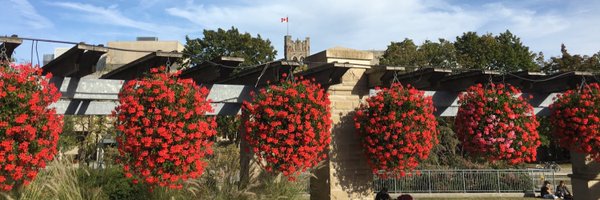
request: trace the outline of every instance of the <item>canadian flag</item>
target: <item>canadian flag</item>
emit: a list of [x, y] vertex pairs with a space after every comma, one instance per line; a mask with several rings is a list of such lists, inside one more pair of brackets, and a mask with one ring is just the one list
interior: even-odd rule
[[288, 17], [284, 17], [286, 18], [281, 18], [281, 21], [282, 23], [285, 22], [287, 23], [288, 21]]

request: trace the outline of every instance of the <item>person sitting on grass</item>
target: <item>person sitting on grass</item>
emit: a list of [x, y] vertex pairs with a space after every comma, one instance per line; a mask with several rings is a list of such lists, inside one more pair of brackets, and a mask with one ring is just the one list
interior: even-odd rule
[[566, 186], [564, 182], [565, 181], [560, 181], [558, 186], [556, 188], [556, 196], [558, 196], [560, 198], [567, 200], [572, 199], [572, 196], [570, 192]]
[[545, 199], [557, 199], [560, 197], [555, 196], [552, 191], [552, 186], [549, 181], [544, 181], [544, 183], [542, 187], [541, 188], [541, 197]]

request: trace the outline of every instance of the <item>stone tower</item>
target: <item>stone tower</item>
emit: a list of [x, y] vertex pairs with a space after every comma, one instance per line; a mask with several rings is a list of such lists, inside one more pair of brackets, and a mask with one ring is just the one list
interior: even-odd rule
[[283, 38], [285, 39], [284, 44], [284, 56], [286, 60], [290, 60], [303, 61], [306, 57], [310, 55], [310, 38], [306, 36], [305, 40], [300, 41], [302, 40], [297, 39], [294, 41], [290, 35], [287, 35]]

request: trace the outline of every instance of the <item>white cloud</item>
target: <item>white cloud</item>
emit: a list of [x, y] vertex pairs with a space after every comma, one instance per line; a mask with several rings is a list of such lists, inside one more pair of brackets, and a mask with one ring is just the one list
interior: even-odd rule
[[53, 2], [52, 5], [69, 9], [74, 10], [80, 11], [84, 13], [82, 17], [89, 22], [95, 24], [101, 24], [125, 27], [141, 30], [154, 33], [163, 33], [166, 31], [173, 33], [181, 33], [182, 30], [180, 28], [168, 25], [160, 25], [152, 23], [135, 20], [126, 16], [119, 11], [117, 5], [113, 5], [108, 7], [102, 7], [89, 4], [66, 2]]
[[[203, 28], [214, 29], [235, 26], [242, 31], [257, 33], [272, 39], [276, 47], [282, 47], [282, 37], [285, 33], [285, 25], [279, 22], [279, 18], [289, 15], [291, 34], [295, 37], [311, 36], [312, 50], [321, 50], [338, 45], [361, 49], [385, 49], [390, 41], [398, 41], [408, 37], [420, 42], [426, 39], [446, 38], [452, 40], [466, 31], [489, 32], [497, 34], [508, 29], [517, 35], [534, 51], [544, 51], [554, 55], [558, 54], [561, 41], [575, 41], [580, 30], [597, 30], [598, 28], [584, 26], [583, 22], [599, 18], [598, 14], [593, 14], [595, 18], [578, 14], [582, 9], [567, 10], [567, 8], [555, 8], [563, 12], [548, 12], [542, 9], [538, 9], [533, 5], [518, 5], [514, 3], [485, 3], [481, 5], [454, 5], [442, 0], [428, 0], [424, 1], [412, 0], [399, 1], [395, 0], [378, 0], [365, 2], [361, 0], [332, 0], [328, 1], [318, 0], [292, 1], [268, 0], [258, 2], [244, 1], [228, 5], [210, 5], [192, 1], [182, 6], [170, 7], [164, 10], [170, 15], [182, 18]], [[583, 31], [585, 36], [582, 40], [590, 40], [589, 42], [579, 41], [569, 45], [573, 49], [580, 49], [586, 53], [592, 53], [598, 50], [590, 52], [591, 44], [598, 44], [600, 39], [592, 34], [598, 31]], [[564, 12], [574, 12], [571, 16]]]
[[7, 9], [13, 9], [17, 11], [19, 15], [25, 22], [29, 26], [33, 29], [40, 29], [49, 28], [53, 26], [52, 22], [43, 16], [39, 14], [29, 1], [25, 0], [9, 0], [12, 2], [12, 6], [10, 5], [7, 7], [2, 8], [2, 10]]

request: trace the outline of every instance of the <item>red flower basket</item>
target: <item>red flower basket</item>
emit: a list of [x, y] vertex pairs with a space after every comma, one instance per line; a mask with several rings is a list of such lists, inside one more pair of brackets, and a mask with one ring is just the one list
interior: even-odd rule
[[213, 117], [204, 115], [212, 109], [207, 97], [209, 91], [205, 87], [200, 88], [190, 79], [178, 79], [177, 74], [167, 74], [164, 67], [152, 69], [150, 75], [144, 78], [127, 82], [119, 95], [120, 104], [114, 113], [117, 117], [115, 126], [119, 132], [117, 139], [122, 162], [127, 177], [133, 177], [135, 182], [141, 180], [152, 186], [157, 185], [173, 188], [181, 188], [184, 180], [200, 177], [207, 163], [203, 160], [207, 155], [212, 154], [212, 142], [210, 138], [216, 135], [216, 123]]
[[561, 146], [577, 152], [589, 154], [598, 162], [600, 162], [600, 85], [597, 83], [593, 83], [584, 87], [580, 90], [569, 90], [559, 96], [551, 106], [551, 123], [553, 126], [553, 131]]
[[42, 70], [38, 67], [33, 67], [29, 64], [7, 66], [0, 63], [0, 190], [9, 191], [16, 186], [26, 185], [35, 178], [39, 170], [45, 168], [46, 162], [52, 160], [57, 152], [57, 144], [62, 128], [62, 116], [57, 115], [55, 109], [48, 109], [49, 105], [59, 100], [61, 94], [53, 85], [49, 84], [50, 74], [45, 77], [42, 76]]
[[460, 106], [457, 113], [455, 121], [455, 130], [462, 145], [463, 149], [471, 154], [484, 157], [491, 161], [506, 160], [510, 164], [517, 164], [525, 162], [531, 162], [536, 160], [537, 148], [540, 144], [537, 128], [539, 124], [534, 113], [533, 107], [521, 96], [515, 97], [521, 91], [511, 86], [506, 86], [502, 84], [490, 84], [486, 89], [481, 83], [471, 87], [463, 94], [459, 98], [459, 102]]
[[297, 174], [317, 165], [322, 160], [326, 158], [330, 142], [331, 118], [328, 95], [319, 85], [308, 80], [300, 79], [296, 81], [282, 81], [277, 85], [271, 85], [252, 94], [252, 101], [243, 103], [243, 123], [246, 129], [245, 139], [259, 160], [260, 165], [267, 171], [276, 171], [281, 172], [290, 180], [294, 180]]
[[425, 97], [423, 91], [420, 91], [410, 86], [404, 87], [399, 84], [394, 84], [389, 88], [384, 88], [374, 96], [367, 98], [365, 103], [361, 104], [357, 110], [354, 118], [355, 122], [355, 127], [359, 136], [370, 166], [375, 174], [383, 178], [389, 175], [399, 177], [405, 176], [405, 173], [414, 170], [423, 160], [427, 159], [434, 145], [438, 143], [437, 137], [438, 133], [437, 126], [437, 122], [433, 113], [435, 109], [431, 97]]

